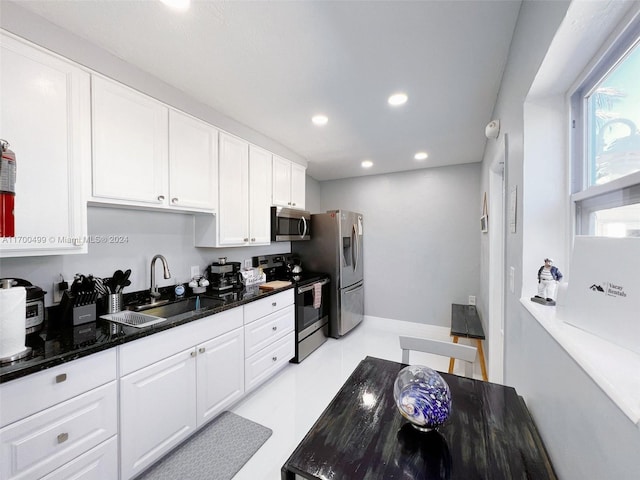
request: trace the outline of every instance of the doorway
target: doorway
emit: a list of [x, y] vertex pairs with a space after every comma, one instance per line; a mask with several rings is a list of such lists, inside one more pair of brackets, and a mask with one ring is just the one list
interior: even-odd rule
[[503, 383], [504, 373], [504, 334], [505, 268], [506, 263], [505, 240], [505, 168], [507, 164], [508, 146], [508, 136], [505, 132], [499, 145], [497, 153], [491, 164], [489, 171], [489, 336], [488, 362], [489, 366], [489, 381], [497, 383]]

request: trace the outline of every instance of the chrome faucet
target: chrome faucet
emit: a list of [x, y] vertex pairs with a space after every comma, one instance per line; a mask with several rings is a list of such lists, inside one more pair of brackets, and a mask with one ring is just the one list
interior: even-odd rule
[[152, 304], [156, 302], [158, 297], [161, 295], [158, 290], [157, 285], [155, 281], [155, 263], [157, 259], [161, 260], [163, 267], [164, 274], [164, 278], [167, 279], [171, 278], [171, 275], [168, 266], [167, 262], [164, 256], [158, 254], [154, 256], [151, 262], [150, 273], [150, 281], [151, 285], [150, 290], [151, 302]]

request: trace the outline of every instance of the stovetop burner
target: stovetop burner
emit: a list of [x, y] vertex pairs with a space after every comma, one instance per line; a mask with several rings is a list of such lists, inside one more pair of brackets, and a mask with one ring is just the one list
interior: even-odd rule
[[272, 281], [277, 280], [286, 281], [290, 281], [299, 286], [306, 285], [313, 283], [328, 277], [328, 274], [319, 272], [308, 272], [304, 271], [300, 273], [293, 274], [290, 270], [289, 265], [300, 265], [300, 258], [295, 254], [277, 254], [275, 255], [268, 255], [253, 257], [253, 263], [254, 267], [262, 267], [266, 277], [266, 281]]

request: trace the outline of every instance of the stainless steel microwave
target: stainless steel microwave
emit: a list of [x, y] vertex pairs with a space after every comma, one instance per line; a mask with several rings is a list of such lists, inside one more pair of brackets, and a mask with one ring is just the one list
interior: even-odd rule
[[311, 236], [311, 216], [310, 212], [306, 211], [281, 207], [271, 207], [271, 241], [295, 241], [310, 240]]

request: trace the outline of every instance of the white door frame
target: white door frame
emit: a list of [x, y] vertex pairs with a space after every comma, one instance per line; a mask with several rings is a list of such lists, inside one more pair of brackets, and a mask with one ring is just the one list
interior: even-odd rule
[[504, 141], [499, 143], [498, 151], [489, 169], [489, 321], [488, 377], [490, 382], [503, 383], [504, 373], [504, 318], [505, 286], [504, 273], [506, 264], [505, 259], [505, 166], [507, 161], [508, 143], [508, 136], [504, 134]]

